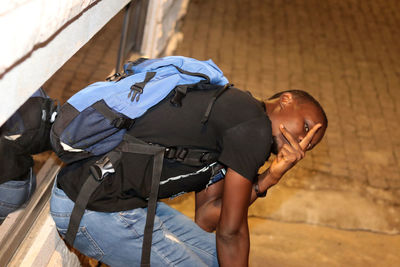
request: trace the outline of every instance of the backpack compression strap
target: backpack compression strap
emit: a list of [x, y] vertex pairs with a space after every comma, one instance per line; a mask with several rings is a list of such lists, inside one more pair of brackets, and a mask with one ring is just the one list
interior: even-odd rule
[[123, 143], [120, 148], [123, 151], [131, 152], [141, 154], [153, 155], [153, 167], [151, 187], [149, 197], [148, 204], [148, 208], [144, 233], [142, 249], [141, 262], [141, 266], [144, 267], [150, 266], [150, 260], [152, 240], [153, 229], [157, 203], [160, 180], [163, 166], [163, 161], [165, 148], [159, 146], [142, 143], [142, 141], [134, 137], [129, 135], [125, 135], [125, 138], [129, 141]]
[[219, 155], [219, 153], [208, 150], [180, 147], [166, 147], [165, 150], [164, 158], [167, 159], [179, 162], [185, 165], [196, 167], [201, 167], [216, 161]]
[[131, 90], [129, 94], [128, 93], [128, 98], [131, 98], [131, 102], [135, 101], [138, 102], [141, 94], [142, 94], [145, 86], [156, 74], [156, 72], [147, 72], [145, 78], [143, 82], [136, 83], [131, 86], [130, 88]]
[[91, 106], [91, 107], [95, 109], [111, 122], [112, 125], [119, 129], [125, 129], [129, 130], [134, 124], [135, 123], [135, 119], [131, 119], [125, 116], [121, 115], [119, 115], [111, 110], [107, 105], [104, 100], [99, 100]]
[[215, 103], [215, 102], [217, 99], [219, 97], [227, 90], [233, 86], [233, 84], [231, 84], [227, 83], [227, 84], [217, 91], [211, 99], [205, 113], [203, 118], [201, 122], [203, 124], [207, 123], [208, 120], [211, 113], [212, 108]]

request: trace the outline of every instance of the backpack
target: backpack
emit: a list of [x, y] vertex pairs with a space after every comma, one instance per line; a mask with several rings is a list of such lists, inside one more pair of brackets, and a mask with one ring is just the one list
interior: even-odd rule
[[37, 154], [51, 149], [49, 136], [51, 125], [57, 112], [57, 106], [55, 101], [48, 97], [41, 87], [0, 127], [0, 153], [2, 156], [0, 164], [0, 183], [11, 179], [15, 180], [26, 176], [26, 174], [33, 165], [32, 154]]
[[55, 100], [49, 98], [42, 88], [39, 88], [4, 124], [1, 128], [1, 137], [14, 143], [19, 154], [37, 154], [52, 148], [49, 142], [49, 136], [51, 125], [57, 113], [58, 108]]
[[221, 94], [231, 87], [221, 70], [210, 60], [205, 61], [179, 56], [173, 56], [156, 59], [142, 59], [124, 64], [124, 70], [122, 74], [117, 73], [108, 78], [106, 82], [99, 82], [92, 84], [75, 94], [61, 107], [51, 131], [51, 141], [53, 149], [64, 162], [70, 163], [96, 156], [101, 156], [97, 161], [89, 166], [89, 174], [78, 195], [71, 215], [65, 239], [68, 244], [73, 245], [80, 222], [90, 198], [95, 191], [106, 178], [131, 172], [130, 157], [134, 154], [145, 155], [147, 161], [143, 164], [144, 176], [138, 182], [138, 207], [147, 205], [148, 209], [144, 234], [142, 252], [142, 266], [149, 266], [153, 227], [161, 173], [164, 159], [175, 160], [187, 165], [216, 167], [215, 162], [219, 153], [202, 149], [179, 147], [166, 147], [156, 144], [149, 144], [125, 132], [134, 125], [136, 119], [168, 96], [172, 105], [180, 106], [187, 92], [191, 90], [215, 90], [200, 123], [206, 124], [214, 103]]
[[51, 131], [50, 137], [53, 149], [64, 162], [69, 163], [94, 156], [102, 155], [112, 150], [121, 142], [126, 131], [132, 127], [136, 118], [140, 117], [150, 108], [157, 104], [173, 91], [174, 97], [170, 100], [173, 105], [180, 106], [183, 98], [188, 90], [205, 90], [229, 84], [221, 71], [212, 60], [205, 61], [179, 56], [171, 56], [157, 59], [140, 59], [134, 62], [130, 62], [124, 65], [124, 71], [122, 75], [118, 73], [103, 82], [97, 82], [88, 86], [74, 95], [61, 107]]

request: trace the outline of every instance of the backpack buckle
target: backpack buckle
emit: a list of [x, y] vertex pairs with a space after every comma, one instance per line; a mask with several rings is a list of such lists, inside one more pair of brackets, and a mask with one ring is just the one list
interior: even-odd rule
[[167, 147], [165, 150], [165, 152], [164, 157], [167, 159], [172, 159], [177, 161], [180, 162], [184, 161], [189, 151], [187, 148], [175, 147]]
[[117, 128], [120, 129], [125, 129], [129, 130], [134, 124], [135, 123], [135, 119], [126, 118], [122, 117], [120, 117], [115, 119], [110, 123], [113, 125]]
[[95, 162], [92, 166], [89, 167], [91, 173], [95, 179], [96, 180], [100, 182], [109, 174], [111, 173], [115, 173], [115, 169], [113, 167], [111, 160], [106, 156], [104, 156], [104, 157]]
[[116, 73], [106, 78], [106, 81], [114, 81], [118, 79], [120, 76], [121, 78], [121, 74], [118, 72], [116, 72]]
[[145, 86], [156, 74], [156, 72], [147, 72], [145, 77], [144, 81], [133, 84], [130, 88], [131, 90], [128, 95], [128, 98], [131, 98], [132, 103], [135, 99], [136, 97], [136, 102], [138, 102], [141, 94], [142, 94]]
[[188, 149], [187, 148], [183, 148], [179, 150], [178, 149], [176, 157], [177, 161], [184, 161], [184, 160], [186, 157], [188, 153]]
[[204, 153], [203, 154], [200, 159], [200, 163], [204, 164], [209, 163], [212, 159], [213, 161], [213, 158], [211, 154], [206, 152]]
[[167, 159], [174, 159], [176, 154], [177, 148], [175, 147], [167, 147], [165, 150], [164, 158], [165, 157]]
[[184, 85], [179, 85], [174, 89], [175, 93], [173, 97], [170, 101], [171, 104], [176, 107], [181, 107], [182, 105], [182, 100], [186, 95], [188, 88], [188, 86]]
[[135, 99], [136, 97], [136, 102], [138, 102], [141, 94], [143, 93], [143, 89], [140, 84], [136, 83], [137, 84], [132, 85], [130, 89], [131, 89], [130, 94], [129, 92], [128, 98], [131, 98], [132, 103]]

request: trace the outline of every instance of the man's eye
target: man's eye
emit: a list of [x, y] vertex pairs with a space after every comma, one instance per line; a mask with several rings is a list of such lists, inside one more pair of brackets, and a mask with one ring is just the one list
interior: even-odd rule
[[309, 131], [309, 127], [307, 123], [304, 124], [305, 132], [308, 132]]

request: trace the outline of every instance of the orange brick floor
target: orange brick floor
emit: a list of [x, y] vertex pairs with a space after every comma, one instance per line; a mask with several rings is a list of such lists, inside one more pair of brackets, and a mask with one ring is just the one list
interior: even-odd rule
[[[319, 100], [328, 114], [329, 126], [325, 140], [302, 163], [300, 167], [327, 175], [335, 180], [334, 186], [339, 190], [350, 184], [364, 187], [363, 192], [368, 193], [367, 188], [385, 191], [395, 196], [392, 200], [398, 205], [400, 204], [400, 30], [400, 2], [396, 0], [375, 1], [371, 0], [303, 0], [283, 1], [279, 0], [201, 1], [192, 1], [182, 28], [184, 37], [175, 54], [204, 59], [212, 58], [222, 69], [226, 75], [237, 87], [247, 90], [260, 97], [265, 98], [276, 92], [288, 89], [305, 89]], [[316, 180], [301, 181], [295, 186], [310, 187], [325, 187]]]

